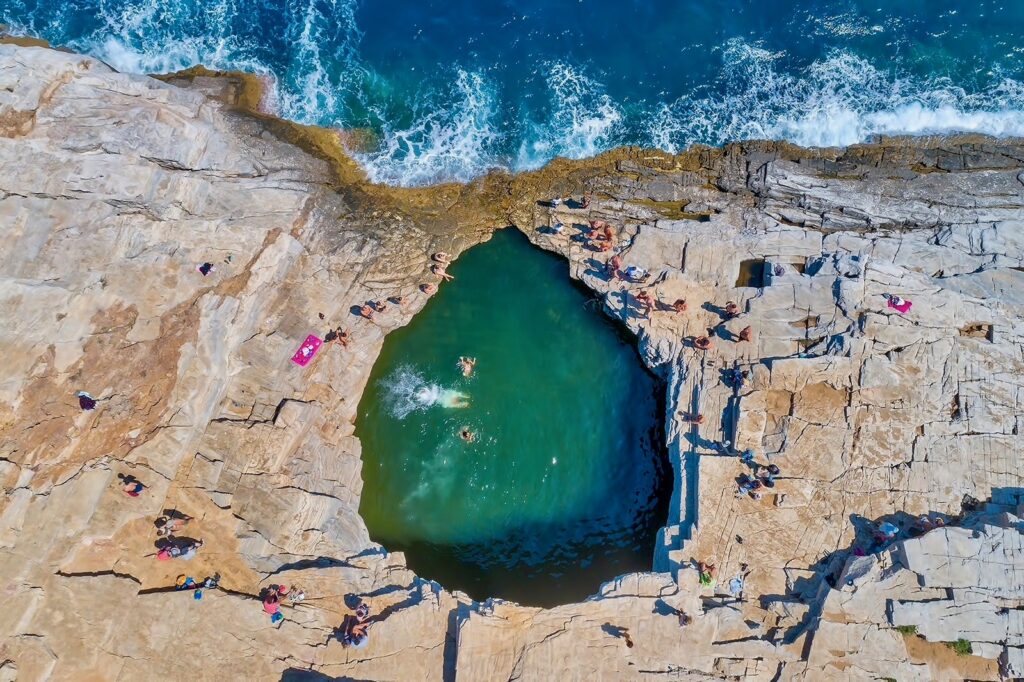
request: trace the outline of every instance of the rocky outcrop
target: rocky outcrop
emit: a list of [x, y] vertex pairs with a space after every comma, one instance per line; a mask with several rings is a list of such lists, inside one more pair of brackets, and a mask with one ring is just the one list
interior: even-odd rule
[[[203, 74], [159, 80], [118, 74], [95, 60], [51, 50], [0, 45], [0, 296], [4, 313], [0, 393], [0, 570], [8, 606], [0, 618], [0, 679], [286, 679], [301, 673], [348, 679], [941, 679], [1021, 674], [1020, 435], [1024, 412], [1024, 145], [982, 138], [887, 140], [842, 151], [809, 151], [771, 142], [693, 149], [680, 155], [625, 148], [582, 163], [560, 160], [533, 174], [489, 176], [470, 185], [403, 190], [367, 185], [332, 135], [252, 113], [245, 83]], [[461, 252], [508, 223], [567, 259], [569, 272], [603, 297], [606, 311], [635, 332], [645, 361], [667, 381], [667, 442], [676, 474], [675, 495], [650, 573], [618, 576], [589, 601], [543, 610], [494, 601], [478, 603], [411, 574], [400, 555], [374, 544], [359, 516], [361, 449], [352, 432], [356, 406], [385, 335], [423, 307], [431, 251]], [[196, 518], [186, 532], [206, 543], [192, 562], [155, 560], [153, 518], [171, 507]], [[652, 272], [645, 286], [608, 277], [607, 253], [593, 250], [582, 227], [594, 218], [611, 221], [622, 262]], [[365, 649], [346, 649], [332, 634], [347, 613], [346, 595], [361, 595], [380, 615]], [[774, 486], [759, 500], [736, 496], [736, 478], [746, 470], [734, 452], [747, 449], [782, 468]], [[284, 607], [285, 621], [272, 626], [255, 596], [270, 582], [302, 585], [308, 599]], [[340, 326], [351, 332], [349, 345], [326, 345], [306, 369], [287, 360], [307, 335]], [[197, 578], [220, 571], [221, 587], [197, 601], [172, 587], [182, 568]], [[875, 553], [868, 524], [884, 518], [902, 528], [897, 544]], [[400, 293], [405, 300], [369, 322], [352, 313], [353, 307]], [[547, 199], [585, 191], [594, 198], [588, 209], [546, 206]], [[718, 587], [698, 586], [694, 559], [718, 564]], [[946, 527], [906, 540], [922, 514], [947, 520]], [[148, 486], [138, 499], [124, 496], [117, 474], [132, 475]], [[635, 298], [642, 286], [664, 305], [644, 317]], [[886, 306], [885, 292], [914, 301], [906, 315]], [[83, 389], [99, 400], [96, 411], [81, 412], [74, 394]], [[960, 658], [941, 643], [970, 640], [974, 655]], [[964, 512], [963, 496], [993, 500], [987, 510]], [[722, 383], [722, 369], [747, 371], [742, 387]], [[710, 331], [713, 347], [699, 352], [691, 340]], [[723, 305], [732, 299], [742, 313], [723, 321]], [[688, 301], [687, 313], [668, 310], [678, 298]], [[914, 624], [919, 637], [895, 630]]]

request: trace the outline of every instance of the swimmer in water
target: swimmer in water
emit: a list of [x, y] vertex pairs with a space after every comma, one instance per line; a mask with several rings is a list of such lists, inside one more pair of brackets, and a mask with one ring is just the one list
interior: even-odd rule
[[457, 391], [449, 390], [444, 390], [437, 401], [444, 407], [460, 409], [469, 407], [469, 396]]
[[459, 437], [467, 443], [475, 442], [476, 438], [476, 434], [467, 427], [463, 426], [461, 430], [460, 428]]
[[460, 357], [457, 365], [461, 371], [464, 377], [470, 377], [473, 373], [477, 359], [466, 357]]

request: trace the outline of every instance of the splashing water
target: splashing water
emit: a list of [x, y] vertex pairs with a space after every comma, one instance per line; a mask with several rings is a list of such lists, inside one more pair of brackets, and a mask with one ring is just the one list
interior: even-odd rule
[[403, 420], [413, 412], [424, 410], [435, 405], [451, 409], [458, 409], [468, 407], [469, 395], [456, 390], [444, 388], [425, 379], [422, 374], [407, 365], [401, 365], [380, 382], [385, 393], [388, 412], [398, 420]]

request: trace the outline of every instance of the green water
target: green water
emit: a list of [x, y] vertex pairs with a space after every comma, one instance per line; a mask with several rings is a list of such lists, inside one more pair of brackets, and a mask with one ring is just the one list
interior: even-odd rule
[[[578, 600], [595, 593], [601, 583], [627, 571], [650, 570], [655, 532], [665, 521], [670, 485], [660, 439], [659, 387], [642, 366], [632, 345], [568, 278], [566, 261], [532, 247], [522, 235], [509, 228], [466, 253], [449, 270], [454, 277], [409, 325], [388, 335], [360, 406], [355, 432], [363, 442], [363, 489], [361, 511], [373, 539], [390, 550], [405, 550], [410, 567], [420, 575], [478, 598], [497, 597], [543, 606]], [[468, 395], [469, 408], [442, 407], [446, 390]], [[464, 379], [456, 364], [461, 355], [478, 359], [474, 375]], [[458, 434], [466, 426], [478, 437], [468, 444]]]

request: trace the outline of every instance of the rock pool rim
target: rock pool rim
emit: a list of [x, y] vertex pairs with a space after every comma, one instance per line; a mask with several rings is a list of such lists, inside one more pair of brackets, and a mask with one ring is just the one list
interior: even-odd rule
[[[494, 600], [548, 609], [600, 597], [605, 585], [626, 575], [652, 572], [676, 492], [676, 473], [666, 445], [667, 384], [645, 361], [634, 336], [620, 319], [604, 312], [603, 298], [573, 276], [562, 254], [535, 245], [521, 229], [498, 228], [461, 256], [477, 256], [448, 288], [464, 286], [455, 296], [428, 303], [409, 323], [426, 316], [423, 327], [386, 340], [358, 402], [356, 434], [362, 445], [363, 488], [359, 512], [373, 541], [389, 551], [404, 552], [407, 565], [417, 576], [480, 603]], [[605, 370], [582, 380], [555, 379], [550, 387], [562, 405], [577, 405], [591, 384], [618, 376], [614, 390], [593, 405], [602, 405], [607, 397], [610, 421], [581, 414], [583, 431], [614, 445], [592, 452], [573, 436], [550, 453], [569, 465], [567, 481], [577, 481], [574, 467], [604, 472], [564, 493], [579, 503], [567, 516], [550, 486], [538, 480], [546, 466], [529, 475], [539, 463], [538, 447], [519, 448], [517, 434], [536, 447], [521, 427], [532, 419], [529, 407], [520, 415], [502, 411], [503, 399], [514, 365], [531, 356], [501, 350], [501, 342], [491, 347], [491, 359], [500, 372], [479, 387], [483, 410], [472, 419], [487, 421], [498, 439], [477, 452], [489, 463], [478, 471], [472, 463], [443, 444], [444, 424], [459, 417], [422, 414], [404, 428], [393, 422], [394, 396], [385, 387], [409, 370], [445, 385], [436, 353], [442, 349], [446, 358], [466, 341], [456, 330], [473, 319], [494, 320], [477, 307], [508, 283], [509, 273], [494, 261], [525, 262], [525, 258], [537, 258], [524, 268], [543, 290], [551, 292], [551, 305], [533, 306], [538, 287], [527, 287], [509, 318], [500, 310], [493, 315], [533, 329], [518, 342], [532, 348], [537, 335], [555, 331], [544, 311], [573, 309], [561, 322], [570, 332], [561, 341], [581, 350], [583, 359], [595, 352], [609, 353]], [[494, 533], [480, 536], [480, 522], [459, 522], [479, 502], [482, 515], [498, 499], [507, 475], [521, 481], [504, 492], [532, 490], [513, 503], [494, 506]], [[376, 500], [400, 498], [440, 474], [445, 481], [456, 470], [454, 494], [431, 492], [401, 513]], [[588, 377], [579, 362], [554, 361], [572, 376]], [[456, 455], [448, 475], [434, 471], [438, 457]], [[601, 429], [626, 434], [622, 440], [606, 441]], [[437, 338], [438, 348], [422, 354], [424, 339]], [[438, 445], [421, 449], [415, 443], [439, 437]], [[581, 337], [595, 336], [596, 347], [580, 346]], [[529, 387], [544, 379], [525, 370]], [[485, 331], [475, 336], [487, 346], [493, 332]], [[620, 480], [617, 466], [628, 466], [630, 473]], [[531, 325], [522, 316], [526, 309], [537, 318]], [[456, 331], [454, 339], [441, 331], [449, 326]], [[462, 488], [472, 480], [483, 488]]]

